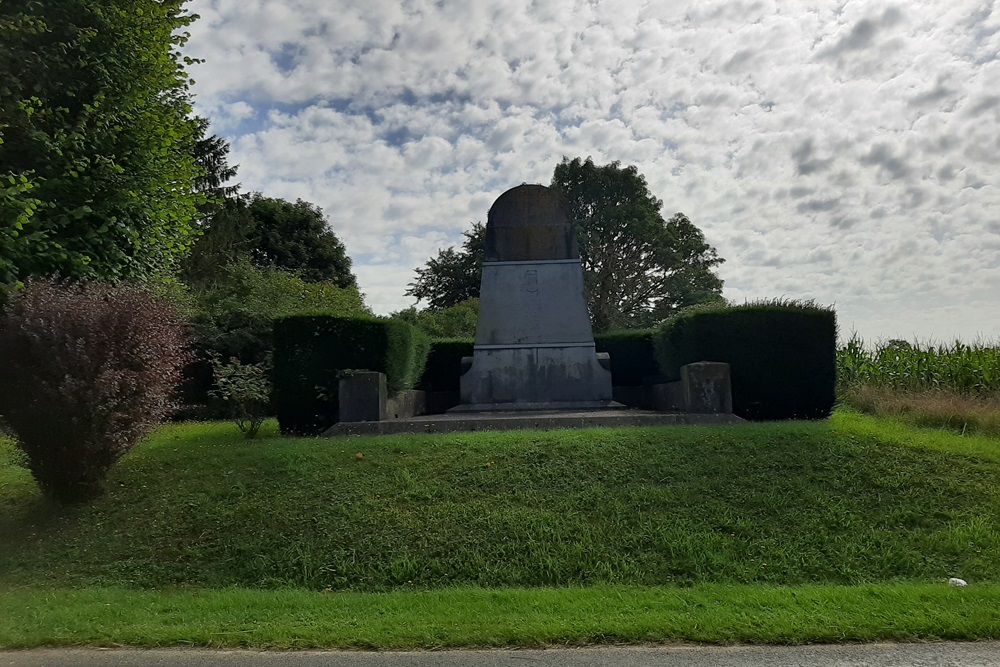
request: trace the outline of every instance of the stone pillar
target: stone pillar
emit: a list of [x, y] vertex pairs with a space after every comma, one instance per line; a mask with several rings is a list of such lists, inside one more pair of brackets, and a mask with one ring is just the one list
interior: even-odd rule
[[606, 407], [612, 404], [611, 373], [606, 361], [598, 359], [584, 293], [583, 273], [573, 229], [558, 194], [541, 185], [521, 185], [501, 195], [490, 209], [486, 231], [486, 255], [481, 286], [479, 317], [473, 358], [460, 379], [462, 404], [454, 410], [573, 409]]
[[683, 366], [680, 368], [685, 411], [692, 413], [732, 413], [731, 381], [729, 364], [717, 362], [698, 362]]
[[339, 421], [346, 422], [382, 421], [387, 418], [387, 388], [385, 375], [378, 372], [361, 372], [340, 379], [338, 385]]

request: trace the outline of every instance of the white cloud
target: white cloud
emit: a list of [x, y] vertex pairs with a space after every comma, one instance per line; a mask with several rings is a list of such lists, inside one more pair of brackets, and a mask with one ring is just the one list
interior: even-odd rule
[[1000, 283], [997, 156], [1000, 150], [1000, 13], [987, 2], [940, 3], [712, 1], [683, 3], [587, 2], [580, 0], [485, 0], [473, 3], [421, 0], [320, 1], [196, 0], [189, 54], [207, 60], [195, 69], [198, 111], [213, 118], [213, 130], [230, 138], [244, 188], [320, 204], [352, 255], [367, 302], [382, 313], [411, 304], [403, 293], [416, 268], [480, 219], [503, 190], [523, 182], [548, 182], [559, 158], [578, 156], [637, 165], [666, 210], [686, 212], [727, 260], [721, 269], [730, 299], [783, 296], [837, 304], [843, 326], [869, 336], [967, 336], [1000, 331], [1000, 308], [991, 298]]

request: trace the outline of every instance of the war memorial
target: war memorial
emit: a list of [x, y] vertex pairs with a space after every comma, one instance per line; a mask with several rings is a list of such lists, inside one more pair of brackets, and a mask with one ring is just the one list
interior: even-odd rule
[[681, 380], [648, 387], [653, 410], [632, 407], [615, 400], [611, 369], [614, 359], [597, 352], [586, 303], [584, 277], [573, 224], [558, 193], [542, 185], [522, 184], [503, 193], [494, 203], [488, 214], [479, 314], [473, 356], [462, 359], [458, 405], [436, 414], [429, 414], [427, 398], [419, 391], [387, 396], [385, 376], [380, 373], [359, 373], [339, 381], [340, 422], [325, 432], [326, 436], [530, 429], [573, 428], [603, 426], [736, 423], [743, 420], [733, 415], [728, 364], [703, 362], [682, 367]]

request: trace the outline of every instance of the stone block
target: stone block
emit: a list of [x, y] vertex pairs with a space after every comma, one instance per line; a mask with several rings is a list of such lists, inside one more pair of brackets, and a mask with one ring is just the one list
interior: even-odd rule
[[401, 391], [387, 400], [386, 415], [386, 419], [400, 419], [413, 417], [427, 414], [428, 410], [428, 401], [427, 392], [416, 390]]
[[684, 408], [686, 412], [697, 413], [732, 413], [732, 403], [730, 369], [729, 364], [717, 362], [698, 362], [681, 367], [681, 383], [683, 388]]
[[686, 411], [682, 382], [674, 382], [654, 384], [650, 388], [652, 406], [654, 410], [665, 412], [681, 412]]
[[380, 421], [386, 419], [387, 413], [387, 393], [386, 378], [384, 374], [376, 372], [363, 372], [341, 378], [338, 385], [339, 397], [339, 421], [346, 422]]

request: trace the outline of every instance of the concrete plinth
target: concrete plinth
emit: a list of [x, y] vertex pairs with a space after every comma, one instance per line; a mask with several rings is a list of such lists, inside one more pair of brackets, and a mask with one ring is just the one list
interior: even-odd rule
[[385, 374], [376, 372], [363, 372], [339, 379], [338, 387], [339, 420], [343, 422], [356, 422], [379, 421], [387, 418], [386, 404], [387, 400], [387, 387]]
[[732, 405], [730, 368], [728, 363], [714, 362], [697, 362], [680, 367], [685, 410], [692, 413], [732, 413]]
[[510, 409], [514, 406], [577, 409], [609, 407], [612, 403], [612, 382], [606, 354], [600, 359], [595, 347], [584, 295], [582, 267], [578, 259], [489, 262], [484, 264], [476, 342], [471, 363], [460, 379], [462, 410]]

